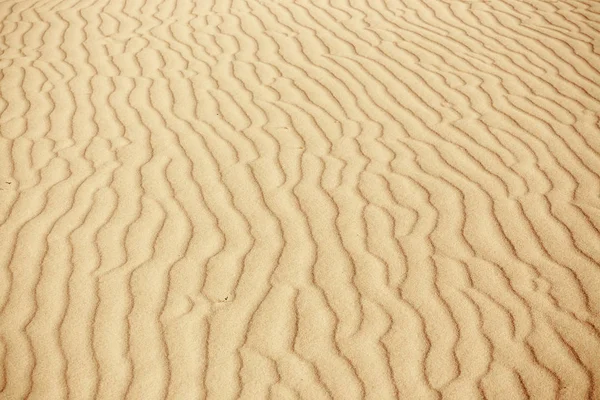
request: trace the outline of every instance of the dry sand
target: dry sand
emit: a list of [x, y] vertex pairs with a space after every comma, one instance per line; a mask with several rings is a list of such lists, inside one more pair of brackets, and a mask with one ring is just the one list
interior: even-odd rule
[[0, 4], [0, 399], [375, 399], [600, 399], [600, 4], [593, 0], [214, 0], [2, 0]]

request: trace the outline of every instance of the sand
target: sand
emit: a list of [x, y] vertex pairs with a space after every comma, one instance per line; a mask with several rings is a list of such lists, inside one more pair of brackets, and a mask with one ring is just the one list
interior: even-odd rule
[[2, 0], [0, 12], [0, 399], [178, 399], [569, 399], [600, 399], [600, 4], [593, 0], [59, 0]]

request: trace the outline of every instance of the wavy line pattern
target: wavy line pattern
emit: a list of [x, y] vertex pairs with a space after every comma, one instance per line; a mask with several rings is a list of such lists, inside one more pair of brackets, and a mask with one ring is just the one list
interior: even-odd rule
[[280, 0], [193, 1], [189, 0], [3, 0], [0, 9], [0, 399], [510, 399], [600, 399], [600, 5], [592, 0]]

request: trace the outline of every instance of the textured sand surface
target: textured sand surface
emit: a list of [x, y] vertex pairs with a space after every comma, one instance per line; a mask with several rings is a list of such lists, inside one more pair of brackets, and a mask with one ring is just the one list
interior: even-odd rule
[[593, 0], [1, 0], [0, 17], [0, 399], [344, 399], [600, 399], [600, 3]]

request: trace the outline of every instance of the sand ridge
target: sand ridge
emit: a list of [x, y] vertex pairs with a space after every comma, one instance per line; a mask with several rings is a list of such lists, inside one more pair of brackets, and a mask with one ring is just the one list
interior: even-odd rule
[[280, 0], [3, 0], [0, 9], [0, 399], [600, 399], [600, 54], [600, 4], [592, 0]]

